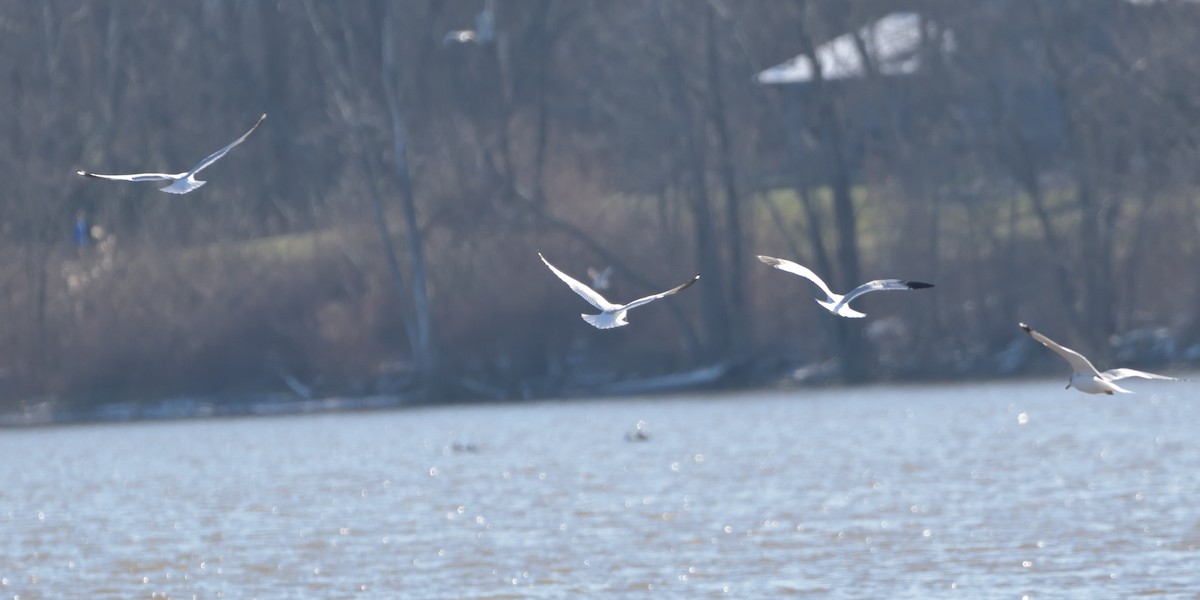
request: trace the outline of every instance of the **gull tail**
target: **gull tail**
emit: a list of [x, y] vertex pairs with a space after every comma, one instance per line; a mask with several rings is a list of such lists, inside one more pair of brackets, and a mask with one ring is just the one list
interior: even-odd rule
[[843, 305], [839, 310], [835, 311], [837, 315], [848, 318], [864, 318], [867, 314], [852, 309], [847, 305]]
[[815, 299], [820, 305], [836, 315], [848, 318], [862, 318], [867, 315], [851, 308], [847, 304], [827, 300]]
[[174, 194], [185, 194], [201, 187], [208, 182], [187, 178], [180, 178], [169, 185], [159, 189], [162, 191]]
[[582, 319], [591, 325], [599, 329], [610, 329], [620, 327], [628, 324], [628, 321], [623, 318], [623, 315], [615, 315], [612, 313], [602, 313], [594, 315], [588, 314], [581, 314]]

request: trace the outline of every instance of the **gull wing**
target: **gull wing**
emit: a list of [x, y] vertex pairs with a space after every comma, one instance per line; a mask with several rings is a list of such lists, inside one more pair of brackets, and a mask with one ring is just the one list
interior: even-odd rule
[[1106, 381], [1114, 381], [1122, 379], [1134, 377], [1148, 379], [1160, 380], [1183, 381], [1178, 378], [1166, 376], [1125, 368], [1119, 368], [1102, 372], [1101, 375]]
[[1075, 351], [1062, 346], [1023, 323], [1019, 323], [1020, 327], [1035, 340], [1057, 353], [1062, 357], [1074, 368], [1075, 372], [1096, 375], [1101, 375], [1090, 362], [1087, 358]]
[[76, 170], [77, 174], [85, 177], [110, 180], [138, 182], [151, 181], [160, 181], [177, 180], [188, 174], [186, 173], [174, 174], [158, 173], [118, 174], [98, 174], [83, 170]]
[[213, 153], [200, 162], [190, 171], [184, 174], [188, 176], [194, 175], [206, 168], [221, 158], [233, 148], [241, 143], [257, 129], [267, 116], [264, 112], [260, 117], [258, 121], [244, 134], [223, 148]]
[[838, 304], [845, 305], [857, 297], [867, 293], [879, 291], [904, 290], [924, 289], [934, 287], [933, 284], [915, 281], [892, 279], [882, 279], [868, 282], [861, 285], [848, 292]]
[[584, 284], [566, 274], [555, 267], [539, 252], [538, 254], [541, 259], [552, 272], [561, 280], [565, 283], [576, 293], [599, 310], [606, 311], [620, 307], [606, 300], [603, 296]]
[[700, 274], [696, 274], [688, 281], [674, 288], [660, 293], [635, 300], [620, 308], [627, 310], [641, 306], [662, 298], [675, 294], [692, 285], [700, 278]]
[[778, 269], [803, 277], [818, 285], [831, 301], [835, 299], [836, 295], [831, 291], [824, 281], [808, 268], [788, 260], [766, 256], [758, 255], [757, 258], [761, 261]]

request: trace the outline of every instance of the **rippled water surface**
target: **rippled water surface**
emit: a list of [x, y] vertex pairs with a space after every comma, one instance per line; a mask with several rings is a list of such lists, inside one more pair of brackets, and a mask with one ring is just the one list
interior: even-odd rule
[[[1200, 390], [1196, 383], [1144, 382], [1133, 397], [1084, 397], [1055, 380], [1001, 384], [814, 390], [775, 393], [429, 409], [319, 416], [0, 430], [0, 598], [118, 597], [203, 598], [465, 597], [490, 598], [656, 595], [685, 598], [806, 596], [859, 597], [1194, 597], [1200, 593]], [[624, 441], [640, 419], [652, 437], [643, 443]]]

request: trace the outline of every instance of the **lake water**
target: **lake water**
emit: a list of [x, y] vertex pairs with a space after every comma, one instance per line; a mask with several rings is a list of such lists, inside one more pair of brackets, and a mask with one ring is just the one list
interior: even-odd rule
[[[868, 598], [1196, 597], [1200, 588], [1200, 384], [1144, 381], [1135, 396], [1086, 396], [1063, 388], [1067, 377], [1052, 380], [888, 388], [880, 387], [561, 403], [457, 407], [330, 415], [0, 430], [0, 598], [526, 598], [651, 595], [672, 598], [814, 596]], [[625, 441], [641, 420], [650, 440]]]

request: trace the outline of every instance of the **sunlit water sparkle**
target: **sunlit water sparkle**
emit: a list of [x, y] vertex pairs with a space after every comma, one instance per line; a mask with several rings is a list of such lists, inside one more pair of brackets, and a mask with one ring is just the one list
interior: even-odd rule
[[[335, 415], [0, 430], [0, 599], [81, 597], [158, 598], [470, 597], [474, 598], [622, 596], [645, 590], [662, 597], [776, 597], [820, 594], [835, 597], [1193, 597], [1200, 592], [1200, 409], [1196, 383], [1148, 382], [1133, 397], [1089, 397], [1063, 390], [1059, 381], [817, 390], [713, 396], [445, 408]], [[641, 420], [650, 440], [626, 442]]]

